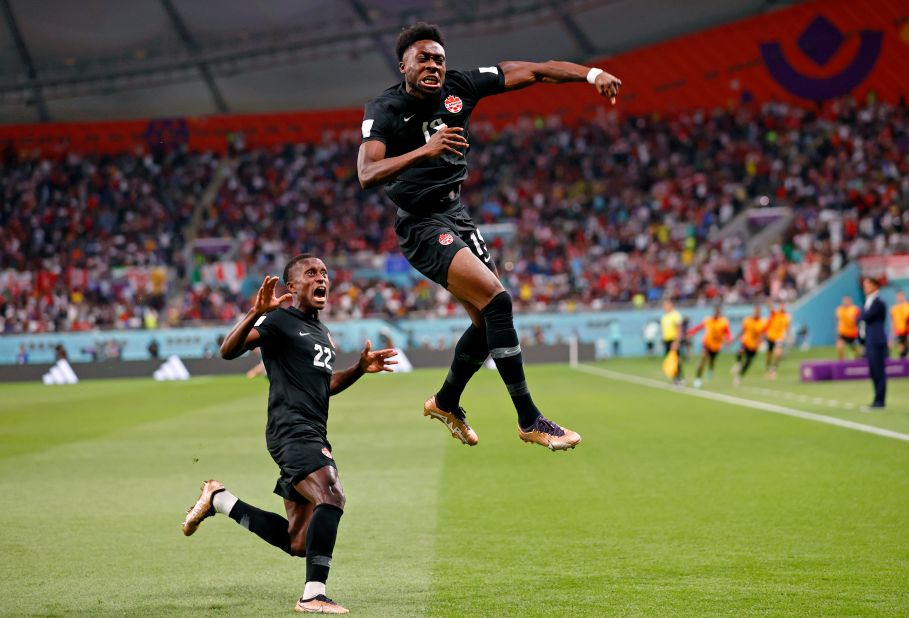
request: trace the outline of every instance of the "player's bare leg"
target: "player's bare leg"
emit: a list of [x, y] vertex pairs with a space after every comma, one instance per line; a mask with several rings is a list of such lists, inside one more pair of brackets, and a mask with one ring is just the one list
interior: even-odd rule
[[453, 437], [470, 446], [478, 444], [478, 436], [466, 421], [466, 412], [459, 404], [461, 395], [468, 382], [484, 363], [489, 353], [484, 321], [480, 311], [468, 303], [461, 301], [471, 319], [471, 324], [461, 337], [456, 345], [451, 367], [440, 390], [424, 403], [424, 416], [437, 419], [445, 424]]
[[313, 505], [310, 511], [304, 507], [294, 513], [295, 548], [299, 549], [300, 535], [303, 541], [307, 567], [306, 582], [303, 594], [296, 603], [295, 611], [305, 613], [347, 614], [348, 610], [335, 602], [325, 595], [325, 586], [329, 572], [338, 527], [346, 501], [341, 483], [336, 470], [333, 466], [324, 466], [294, 484], [294, 488]]
[[455, 297], [479, 310], [486, 326], [487, 344], [500, 375], [508, 390], [518, 415], [518, 436], [526, 442], [539, 444], [554, 450], [563, 450], [574, 448], [581, 440], [581, 436], [545, 418], [535, 406], [525, 379], [520, 345], [517, 333], [514, 328], [511, 296], [506, 292], [495, 274], [488, 269], [466, 246], [455, 254], [448, 271], [448, 289]]
[[845, 359], [845, 344], [842, 338], [838, 338], [836, 342], [836, 347], [837, 358], [840, 362]]

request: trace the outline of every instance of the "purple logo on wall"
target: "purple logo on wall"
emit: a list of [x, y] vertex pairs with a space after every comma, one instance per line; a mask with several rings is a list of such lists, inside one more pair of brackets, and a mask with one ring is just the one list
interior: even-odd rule
[[[778, 42], [764, 43], [760, 45], [761, 56], [768, 70], [777, 83], [792, 94], [813, 101], [822, 101], [847, 94], [862, 82], [872, 71], [881, 51], [883, 39], [883, 31], [863, 30], [859, 33], [860, 45], [855, 57], [840, 73], [824, 78], [807, 76], [795, 70], [785, 57], [781, 46]], [[822, 15], [818, 15], [806, 28], [798, 38], [797, 44], [802, 53], [818, 67], [824, 67], [842, 46], [845, 40], [844, 34], [829, 20]]]

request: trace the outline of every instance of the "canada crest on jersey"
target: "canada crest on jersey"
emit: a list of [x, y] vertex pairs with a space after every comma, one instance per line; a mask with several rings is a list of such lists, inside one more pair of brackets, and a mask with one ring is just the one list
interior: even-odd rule
[[463, 103], [461, 99], [454, 95], [449, 95], [444, 101], [445, 108], [452, 113], [457, 113], [461, 111], [463, 107]]
[[453, 236], [449, 233], [444, 233], [439, 235], [438, 241], [441, 245], [445, 246], [449, 245], [453, 243]]

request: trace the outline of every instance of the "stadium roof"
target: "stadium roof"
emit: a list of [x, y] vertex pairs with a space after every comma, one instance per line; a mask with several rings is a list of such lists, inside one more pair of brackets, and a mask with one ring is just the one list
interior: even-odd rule
[[378, 91], [399, 79], [391, 45], [400, 26], [422, 19], [440, 24], [447, 35], [450, 64], [455, 68], [487, 64], [507, 59], [544, 60], [555, 58], [580, 61], [608, 55], [752, 15], [793, 2], [766, 0], [400, 0], [219, 0], [215, 3], [202, 0], [0, 0], [5, 27], [0, 27], [0, 124], [236, 113], [359, 106]]

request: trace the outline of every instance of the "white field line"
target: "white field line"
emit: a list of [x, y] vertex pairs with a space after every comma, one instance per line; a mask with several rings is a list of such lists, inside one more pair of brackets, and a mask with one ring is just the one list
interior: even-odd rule
[[675, 386], [661, 381], [586, 365], [580, 364], [574, 369], [591, 374], [614, 380], [646, 386], [721, 402], [803, 419], [903, 441], [909, 442], [909, 434], [902, 433], [865, 424], [834, 417], [799, 410], [778, 405], [739, 397], [685, 387]]

